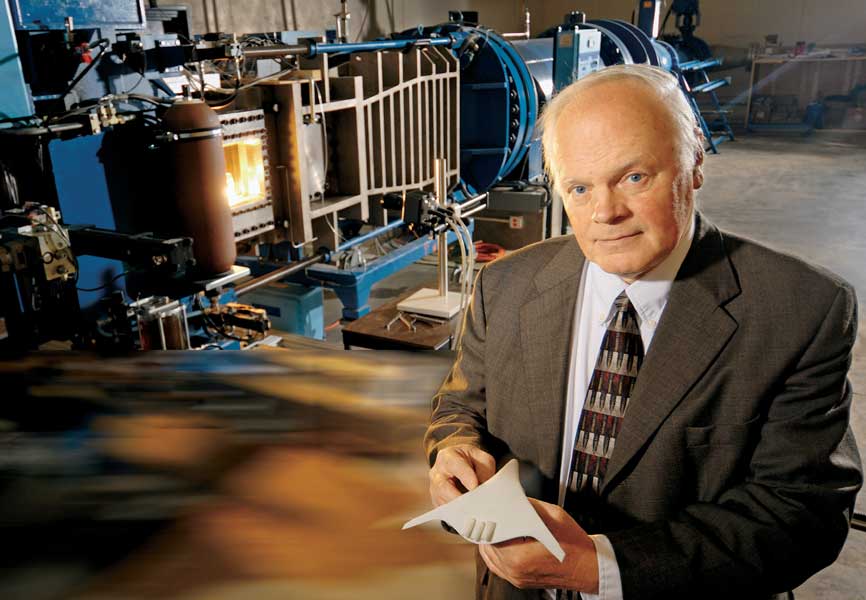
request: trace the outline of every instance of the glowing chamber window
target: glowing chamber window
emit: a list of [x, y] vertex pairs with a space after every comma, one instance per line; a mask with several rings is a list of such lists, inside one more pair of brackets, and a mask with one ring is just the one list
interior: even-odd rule
[[229, 204], [233, 208], [243, 204], [251, 203], [263, 200], [265, 193], [265, 183], [262, 144], [261, 139], [251, 138], [231, 142], [224, 145], [224, 150], [226, 166], [226, 194]]

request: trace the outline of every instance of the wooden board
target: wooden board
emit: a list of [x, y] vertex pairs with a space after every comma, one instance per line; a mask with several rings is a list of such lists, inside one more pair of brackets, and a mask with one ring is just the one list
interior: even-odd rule
[[363, 317], [348, 324], [343, 329], [343, 339], [346, 349], [354, 346], [384, 350], [434, 351], [448, 349], [461, 319], [459, 315], [446, 324], [434, 325], [416, 321], [416, 330], [413, 331], [400, 321], [395, 322], [389, 329], [385, 327], [398, 315], [397, 304], [411, 295], [413, 291], [372, 311]]

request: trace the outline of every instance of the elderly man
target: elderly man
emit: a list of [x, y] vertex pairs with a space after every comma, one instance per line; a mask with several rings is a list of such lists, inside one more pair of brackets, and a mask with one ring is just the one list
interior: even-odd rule
[[532, 503], [567, 553], [561, 564], [532, 538], [479, 547], [478, 598], [602, 597], [607, 598], [766, 598], [785, 593], [836, 559], [846, 537], [850, 512], [861, 481], [860, 460], [848, 425], [851, 391], [846, 376], [856, 329], [856, 301], [851, 286], [829, 272], [717, 229], [693, 207], [695, 194], [702, 184], [703, 140], [689, 106], [671, 75], [650, 66], [622, 66], [605, 69], [567, 87], [549, 104], [542, 119], [543, 139], [551, 179], [562, 197], [574, 234], [528, 247], [488, 266], [479, 275], [456, 364], [434, 400], [432, 421], [425, 440], [431, 465], [430, 490], [434, 504], [442, 504], [489, 478], [505, 458], [518, 457]]

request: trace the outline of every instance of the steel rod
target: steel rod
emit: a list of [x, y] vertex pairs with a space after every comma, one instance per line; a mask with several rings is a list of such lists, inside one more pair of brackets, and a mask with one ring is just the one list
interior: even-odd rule
[[235, 295], [240, 296], [250, 292], [269, 283], [282, 279], [305, 269], [324, 260], [324, 255], [319, 255], [305, 260], [280, 267], [266, 274], [244, 282], [235, 287]]
[[[438, 295], [442, 297], [448, 297], [448, 252], [447, 229], [438, 235]], [[434, 160], [434, 194], [436, 202], [439, 207], [444, 208], [447, 204], [447, 160], [438, 158]]]
[[346, 241], [337, 247], [337, 251], [343, 251], [380, 236], [387, 232], [404, 225], [404, 221], [399, 219], [365, 234], [357, 236]]
[[273, 58], [290, 55], [314, 57], [319, 54], [344, 53], [351, 52], [369, 52], [382, 50], [401, 49], [414, 46], [422, 47], [427, 46], [454, 46], [455, 40], [450, 37], [386, 40], [350, 43], [323, 43], [311, 42], [307, 44], [279, 45], [260, 48], [248, 48], [243, 50], [244, 58]]

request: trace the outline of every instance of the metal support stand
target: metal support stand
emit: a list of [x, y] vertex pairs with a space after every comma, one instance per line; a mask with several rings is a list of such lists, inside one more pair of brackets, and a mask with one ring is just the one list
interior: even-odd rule
[[[438, 289], [423, 288], [405, 300], [398, 304], [397, 309], [402, 312], [440, 318], [448, 319], [456, 315], [461, 310], [461, 293], [449, 292], [448, 285], [448, 230], [446, 229], [437, 235], [438, 247]], [[437, 158], [434, 162], [434, 192], [438, 206], [443, 207], [447, 206], [447, 160]]]

